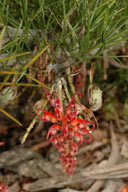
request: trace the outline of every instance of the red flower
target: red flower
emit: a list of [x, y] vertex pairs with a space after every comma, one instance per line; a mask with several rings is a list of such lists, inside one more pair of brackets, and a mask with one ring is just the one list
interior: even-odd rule
[[[56, 92], [54, 92], [55, 98], [54, 100], [49, 92], [43, 87], [44, 90], [47, 96], [47, 98], [50, 102], [54, 109], [55, 114], [53, 114], [44, 110], [40, 108], [36, 108], [36, 113], [40, 120], [44, 121], [49, 121], [55, 124], [50, 127], [47, 136], [47, 140], [52, 142], [56, 147], [57, 145], [58, 150], [61, 154], [60, 157], [62, 166], [63, 166], [68, 173], [73, 173], [73, 167], [76, 163], [75, 153], [78, 149], [77, 142], [80, 146], [83, 142], [89, 143], [91, 140], [91, 132], [95, 127], [94, 123], [91, 122], [86, 120], [81, 119], [77, 119], [77, 113], [76, 106], [74, 102], [74, 99], [75, 95], [73, 96], [71, 101], [68, 105], [66, 109], [64, 114], [63, 106], [61, 104]], [[38, 111], [42, 112], [41, 116], [39, 115]], [[89, 123], [93, 127], [89, 128]]]
[[121, 190], [120, 192], [128, 192], [128, 185], [125, 185]]
[[4, 141], [0, 141], [0, 146], [2, 146], [6, 143]]
[[8, 188], [8, 186], [6, 185], [0, 184], [0, 192], [5, 192]]

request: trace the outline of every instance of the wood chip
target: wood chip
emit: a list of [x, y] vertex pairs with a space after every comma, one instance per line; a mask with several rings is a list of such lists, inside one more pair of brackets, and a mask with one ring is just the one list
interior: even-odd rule
[[37, 178], [46, 178], [49, 176], [56, 176], [60, 175], [60, 171], [55, 168], [50, 162], [46, 160], [39, 154], [33, 150], [29, 149], [22, 148], [18, 148], [18, 149], [11, 150], [1, 153], [0, 158], [0, 168], [6, 168], [6, 170], [9, 170], [17, 173], [20, 175], [28, 177]]

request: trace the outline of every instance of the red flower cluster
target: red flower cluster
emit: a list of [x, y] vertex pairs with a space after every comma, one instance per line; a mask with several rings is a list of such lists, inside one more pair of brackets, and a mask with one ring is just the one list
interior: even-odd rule
[[76, 76], [75, 81], [75, 89], [77, 93], [81, 92], [82, 89], [85, 85], [85, 78], [83, 74], [81, 73], [83, 72], [79, 72]]
[[[50, 93], [43, 87], [44, 90], [47, 96], [47, 98], [50, 102], [51, 104], [54, 108], [55, 115], [40, 108], [36, 108], [36, 113], [40, 120], [44, 121], [42, 122], [49, 121], [55, 124], [49, 128], [49, 130], [47, 136], [47, 140], [53, 143], [58, 149], [61, 155], [60, 156], [61, 163], [62, 165], [68, 173], [73, 173], [73, 166], [75, 166], [76, 162], [75, 153], [78, 149], [78, 147], [77, 142], [80, 146], [84, 140], [88, 144], [91, 140], [91, 132], [95, 127], [94, 123], [91, 122], [86, 120], [79, 119], [75, 118], [77, 117], [77, 113], [76, 106], [74, 102], [74, 100], [75, 94], [73, 97], [71, 101], [68, 105], [66, 109], [64, 114], [63, 106], [61, 104], [56, 92], [54, 92], [55, 96], [55, 99], [53, 99]], [[39, 115], [39, 110], [43, 114]], [[88, 127], [89, 123], [92, 127], [90, 128]]]
[[8, 186], [6, 185], [0, 184], [0, 192], [5, 192], [8, 188]]

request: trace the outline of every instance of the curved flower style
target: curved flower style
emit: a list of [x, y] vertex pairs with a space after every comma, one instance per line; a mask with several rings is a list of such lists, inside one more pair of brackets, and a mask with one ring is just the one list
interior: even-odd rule
[[[54, 92], [55, 98], [56, 99], [53, 99], [50, 93], [43, 87], [44, 90], [47, 96], [47, 98], [50, 102], [54, 109], [55, 114], [53, 114], [44, 110], [40, 108], [36, 108], [36, 113], [40, 120], [44, 122], [47, 121], [54, 123], [49, 129], [47, 136], [47, 140], [51, 142], [57, 147], [59, 152], [61, 153], [60, 158], [62, 166], [65, 168], [66, 172], [71, 173], [73, 173], [73, 167], [76, 163], [75, 153], [78, 149], [78, 144], [80, 145], [84, 142], [89, 143], [91, 140], [91, 132], [95, 127], [94, 123], [91, 122], [86, 120], [81, 119], [77, 119], [77, 113], [76, 106], [74, 100], [75, 94], [72, 98], [66, 109], [64, 114], [63, 106], [61, 104], [56, 92]], [[89, 126], [90, 125], [93, 127], [89, 128]], [[41, 115], [38, 115], [40, 111]]]

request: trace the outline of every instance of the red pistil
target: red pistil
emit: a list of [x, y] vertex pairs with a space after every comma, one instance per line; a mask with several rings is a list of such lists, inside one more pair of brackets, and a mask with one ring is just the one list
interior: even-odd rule
[[[56, 116], [51, 113], [44, 110], [40, 108], [37, 108], [36, 111], [36, 113], [40, 120], [45, 121], [43, 122], [47, 121], [51, 121], [52, 123], [56, 123], [57, 121], [56, 117], [54, 117]], [[39, 116], [38, 111], [44, 112], [43, 113], [41, 117], [40, 118], [40, 114]]]

